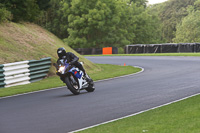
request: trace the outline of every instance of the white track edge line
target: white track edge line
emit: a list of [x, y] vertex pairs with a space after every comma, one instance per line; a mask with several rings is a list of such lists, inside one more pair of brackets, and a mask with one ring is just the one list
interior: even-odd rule
[[67, 133], [73, 133], [81, 131], [92, 128], [102, 125], [106, 124], [120, 120], [130, 117], [135, 116], [139, 114], [141, 114], [149, 111], [152, 110], [165, 106], [175, 103], [185, 100], [192, 97], [200, 95], [200, 93], [199, 93], [186, 97], [182, 98], [178, 100], [173, 101], [165, 104], [163, 104], [159, 106], [154, 107], [146, 110], [142, 111], [129, 115], [115, 119], [108, 121], [104, 122], [91, 126], [84, 128], [69, 132]]
[[121, 78], [130, 76], [138, 74], [144, 72], [144, 68], [138, 66], [134, 66], [132, 67], [139, 68], [142, 70], [140, 71], [139, 72], [130, 74], [117, 77], [105, 79], [96, 81], [94, 82], [99, 82], [111, 80]]
[[[42, 90], [36, 91], [24, 93], [10, 96], [2, 97], [0, 97], [0, 100], [3, 99], [15, 97], [25, 95], [37, 93], [42, 92], [53, 90], [58, 89], [60, 89], [66, 86], [62, 86], [60, 87], [53, 88]], [[126, 75], [112, 78], [108, 78], [108, 79], [93, 81], [96, 82], [100, 82], [116, 79], [126, 77], [138, 74], [144, 72], [144, 68], [138, 66], [134, 66], [134, 67], [139, 68], [142, 70], [136, 73]]]

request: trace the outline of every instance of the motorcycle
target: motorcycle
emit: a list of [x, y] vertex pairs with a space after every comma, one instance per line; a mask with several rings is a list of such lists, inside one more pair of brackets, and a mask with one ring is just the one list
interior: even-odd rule
[[52, 64], [56, 67], [57, 71], [57, 73], [56, 73], [66, 85], [69, 90], [75, 95], [76, 95], [80, 94], [80, 90], [84, 90], [84, 89], [88, 92], [93, 92], [95, 89], [93, 80], [86, 74], [87, 78], [91, 80], [89, 81], [87, 81], [85, 77], [82, 75], [84, 75], [83, 71], [79, 70], [79, 68], [75, 67], [75, 66], [68, 63], [66, 59], [60, 59], [56, 65], [56, 63]]

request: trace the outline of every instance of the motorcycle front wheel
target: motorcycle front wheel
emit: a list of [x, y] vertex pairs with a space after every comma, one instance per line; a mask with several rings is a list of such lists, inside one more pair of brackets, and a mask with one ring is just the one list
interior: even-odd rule
[[75, 95], [79, 95], [80, 94], [80, 90], [78, 86], [79, 85], [74, 85], [74, 84], [72, 80], [68, 75], [65, 79], [65, 82], [69, 90]]

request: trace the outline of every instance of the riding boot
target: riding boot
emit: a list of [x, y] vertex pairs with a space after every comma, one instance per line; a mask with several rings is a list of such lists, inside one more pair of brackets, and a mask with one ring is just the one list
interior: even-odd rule
[[65, 79], [62, 77], [59, 78], [64, 82], [62, 83], [65, 83]]
[[86, 73], [84, 73], [84, 77], [89, 84], [92, 80], [88, 77]]

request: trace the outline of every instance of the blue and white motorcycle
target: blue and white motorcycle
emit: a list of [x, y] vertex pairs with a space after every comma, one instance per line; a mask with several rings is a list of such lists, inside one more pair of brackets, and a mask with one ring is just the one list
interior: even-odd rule
[[68, 64], [66, 59], [62, 59], [58, 61], [58, 64], [52, 64], [56, 67], [57, 71], [57, 74], [62, 80], [66, 85], [71, 92], [75, 95], [76, 95], [80, 94], [80, 90], [82, 90], [84, 89], [89, 92], [93, 92], [95, 89], [93, 80], [86, 74], [87, 78], [91, 79], [90, 80], [88, 83], [85, 78], [83, 72], [76, 67], [72, 65]]

